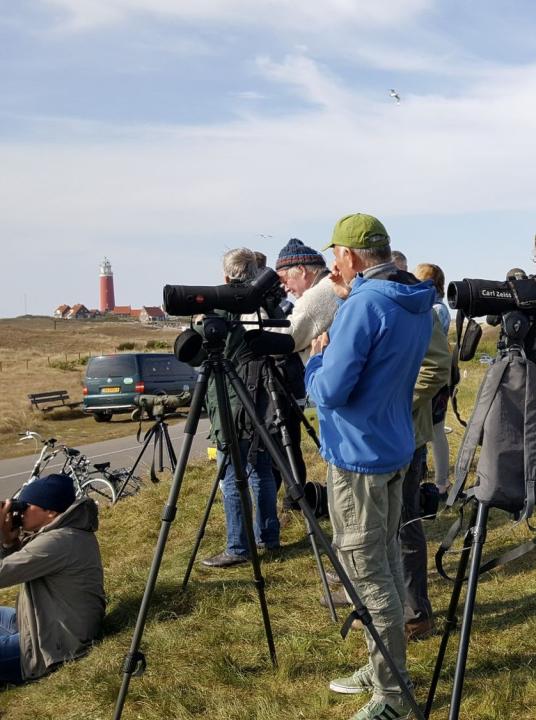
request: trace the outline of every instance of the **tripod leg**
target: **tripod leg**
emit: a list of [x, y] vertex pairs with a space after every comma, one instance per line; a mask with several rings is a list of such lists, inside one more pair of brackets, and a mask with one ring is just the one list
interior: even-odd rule
[[[280, 391], [285, 391], [284, 383], [274, 362], [270, 356], [267, 360], [268, 378], [268, 387], [274, 404], [276, 415], [276, 421], [279, 427], [282, 445], [285, 450], [295, 484], [299, 484], [300, 474], [288, 426], [286, 420], [281, 399]], [[306, 530], [314, 555], [322, 585], [324, 597], [332, 619], [335, 623], [338, 619], [321, 557], [313, 530], [307, 518], [305, 518]], [[307, 422], [296, 401], [291, 394], [288, 398], [295, 413], [303, 421]]]
[[346, 627], [350, 628], [353, 618], [359, 619], [368, 631], [397, 682], [404, 696], [418, 720], [424, 720], [423, 714], [376, 628], [369, 611], [363, 604], [338, 557], [322, 531], [311, 509], [304, 496], [303, 489], [295, 481], [283, 455], [259, 417], [244, 384], [229, 361], [224, 360], [223, 365], [233, 387], [243, 407], [254, 423], [265, 446], [278, 468], [288, 488], [292, 498], [298, 502], [304, 515], [311, 524], [316, 536], [329, 558], [355, 608], [346, 622], [343, 630], [346, 635]]
[[326, 574], [318, 547], [313, 529], [308, 519], [305, 517], [306, 530], [313, 552], [317, 566], [325, 600], [330, 613], [331, 618], [335, 623], [338, 619]]
[[314, 428], [308, 420], [293, 394], [290, 391], [279, 369], [272, 363], [272, 367], [275, 379], [280, 389], [283, 391], [289, 402], [293, 411], [297, 416], [308, 434], [319, 449], [320, 445], [320, 442]]
[[467, 567], [469, 562], [470, 551], [473, 535], [473, 529], [477, 515], [478, 506], [475, 504], [471, 517], [468, 530], [465, 536], [454, 584], [445, 622], [445, 626], [438, 653], [425, 708], [424, 713], [425, 718], [428, 719], [432, 708], [435, 694], [444, 660], [449, 639], [451, 632], [457, 627], [456, 614]]
[[460, 633], [460, 641], [458, 651], [449, 716], [449, 720], [458, 720], [462, 692], [474, 609], [482, 552], [485, 541], [487, 520], [489, 512], [489, 506], [479, 502], [478, 506], [476, 522], [473, 533], [472, 552], [463, 617]]
[[197, 534], [192, 552], [184, 577], [182, 585], [182, 590], [186, 590], [189, 579], [202, 539], [204, 536], [209, 517], [220, 482], [226, 471], [228, 463], [228, 457], [226, 454], [218, 470], [217, 475], [209, 496], [203, 518]]
[[261, 571], [253, 527], [252, 510], [248, 481], [243, 467], [238, 439], [236, 433], [231, 412], [224, 372], [225, 362], [214, 366], [218, 408], [220, 415], [224, 444], [229, 450], [231, 460], [236, 478], [236, 485], [240, 498], [244, 524], [254, 576], [254, 581], [257, 591], [270, 655], [273, 666], [278, 665], [265, 592], [265, 581]]
[[209, 365], [203, 365], [199, 373], [195, 387], [191, 406], [185, 427], [185, 435], [178, 463], [175, 470], [167, 502], [162, 513], [161, 526], [159, 535], [136, 623], [129, 651], [125, 658], [123, 669], [123, 679], [116, 703], [113, 718], [118, 720], [121, 716], [131, 677], [138, 668], [144, 664], [145, 659], [139, 648], [145, 625], [151, 599], [156, 583], [167, 539], [171, 526], [176, 514], [176, 506], [193, 441], [197, 428], [202, 409], [208, 381]]
[[169, 433], [168, 427], [166, 423], [163, 423], [163, 433], [165, 440], [169, 459], [172, 471], [174, 471], [177, 463], [176, 456], [171, 440]]
[[163, 449], [163, 433], [162, 428], [160, 425], [156, 446], [158, 453], [158, 472], [162, 472], [164, 468]]
[[150, 443], [153, 437], [157, 431], [157, 423], [155, 423], [150, 429], [146, 437], [145, 438], [143, 446], [130, 471], [128, 475], [123, 482], [116, 495], [115, 499], [114, 504], [119, 500], [123, 493], [125, 488], [133, 475], [146, 449]]

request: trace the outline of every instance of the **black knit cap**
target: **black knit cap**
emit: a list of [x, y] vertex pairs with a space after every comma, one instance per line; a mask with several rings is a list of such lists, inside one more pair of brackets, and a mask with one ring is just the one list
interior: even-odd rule
[[75, 501], [76, 497], [72, 479], [68, 476], [64, 474], [50, 474], [29, 483], [23, 487], [17, 499], [24, 502], [35, 505], [45, 510], [50, 510], [62, 513]]
[[301, 265], [316, 265], [324, 267], [326, 264], [323, 255], [319, 252], [307, 246], [300, 240], [296, 238], [291, 238], [285, 247], [280, 252], [276, 264], [276, 270], [279, 270]]

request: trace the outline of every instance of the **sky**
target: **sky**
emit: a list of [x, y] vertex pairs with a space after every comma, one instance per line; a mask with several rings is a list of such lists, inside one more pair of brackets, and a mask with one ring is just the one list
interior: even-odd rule
[[[509, 268], [519, 266], [532, 274], [536, 213], [536, 4], [529, 0], [381, 0], [16, 0], [0, 0], [0, 236], [4, 252], [0, 273], [0, 317], [52, 313], [59, 304], [98, 306], [99, 266], [105, 255], [112, 263], [117, 305], [160, 305], [163, 284], [221, 284], [221, 257], [227, 249], [244, 246], [265, 252], [271, 265], [290, 237], [297, 237], [318, 250], [329, 242], [337, 218], [359, 211], [379, 216], [390, 234], [392, 247], [408, 255], [410, 269], [420, 262], [439, 263], [449, 280], [468, 278], [503, 279]], [[400, 103], [390, 96], [391, 87], [400, 95]]]

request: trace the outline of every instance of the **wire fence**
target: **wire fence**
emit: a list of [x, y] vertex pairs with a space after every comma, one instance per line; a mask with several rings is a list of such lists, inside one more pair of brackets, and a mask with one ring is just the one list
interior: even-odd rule
[[108, 354], [126, 352], [171, 352], [171, 344], [160, 341], [148, 341], [144, 348], [132, 343], [125, 343], [114, 348], [95, 350], [90, 350], [86, 352], [67, 352], [30, 358], [0, 359], [0, 373], [13, 369], [25, 372], [35, 368], [42, 368], [44, 363], [51, 368], [63, 370], [75, 370], [84, 368], [90, 358]]
[[32, 369], [42, 367], [44, 363], [49, 367], [62, 369], [62, 366], [72, 366], [77, 365], [81, 368], [85, 366], [89, 358], [101, 354], [107, 354], [102, 349], [99, 353], [92, 351], [85, 353], [81, 352], [71, 353], [66, 353], [29, 358], [7, 359], [0, 360], [0, 373], [8, 370], [19, 369], [22, 371], [28, 371]]

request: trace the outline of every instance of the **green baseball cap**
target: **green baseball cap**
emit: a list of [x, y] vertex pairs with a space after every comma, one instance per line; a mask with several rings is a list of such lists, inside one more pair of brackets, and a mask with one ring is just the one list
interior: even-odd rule
[[321, 250], [324, 251], [336, 245], [357, 249], [378, 248], [389, 246], [390, 239], [384, 225], [376, 218], [370, 215], [359, 213], [342, 217], [335, 225], [331, 242]]

